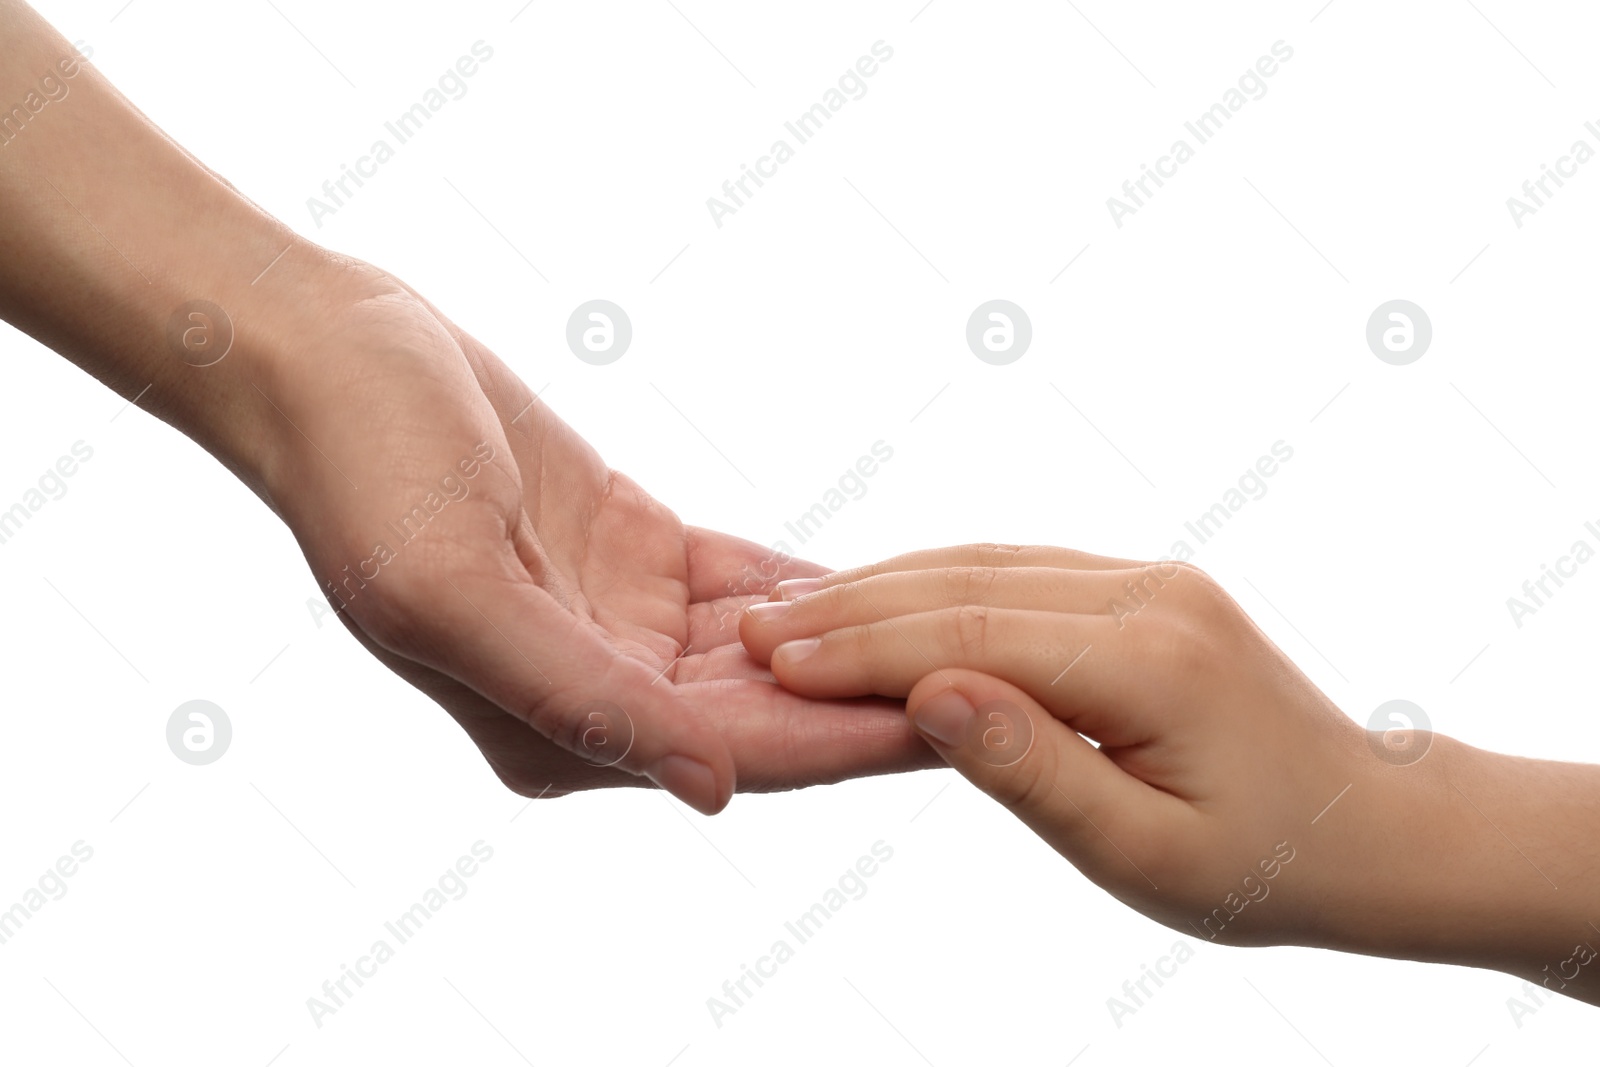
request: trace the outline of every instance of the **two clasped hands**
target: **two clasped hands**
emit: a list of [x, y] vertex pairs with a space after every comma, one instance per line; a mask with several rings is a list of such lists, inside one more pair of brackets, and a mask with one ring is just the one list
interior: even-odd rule
[[[1396, 739], [1370, 733], [1335, 706], [1206, 574], [1184, 563], [1109, 558], [1063, 548], [980, 545], [920, 551], [858, 569], [832, 573], [727, 535], [690, 527], [603, 461], [492, 355], [413, 291], [365, 264], [339, 264], [353, 298], [317, 312], [318, 335], [272, 378], [286, 421], [255, 450], [255, 479], [294, 532], [319, 577], [372, 550], [372, 525], [420, 498], [436, 475], [484, 441], [493, 447], [468, 496], [448, 507], [342, 606], [341, 618], [375, 655], [453, 713], [511, 789], [544, 797], [649, 779], [706, 814], [721, 810], [736, 788], [770, 791], [947, 763], [998, 801], [1095, 882], [1127, 905], [1187, 935], [1234, 945], [1294, 944], [1501, 969], [1548, 990], [1600, 1002], [1584, 886], [1600, 886], [1600, 768], [1499, 756], [1438, 735], [1397, 739], [1427, 750], [1419, 760], [1385, 758]], [[594, 744], [595, 707], [625, 712], [626, 754]]]
[[[1235, 945], [1295, 944], [1500, 969], [1542, 987], [1600, 1004], [1599, 917], [1585, 910], [1600, 886], [1600, 768], [1498, 756], [1437, 735], [1422, 760], [1398, 762], [1314, 686], [1208, 576], [1185, 564], [1127, 561], [1058, 548], [975, 546], [913, 553], [856, 571], [830, 572], [728, 535], [690, 527], [602, 459], [493, 354], [392, 274], [317, 246], [269, 216], [163, 134], [21, 0], [0, 0], [0, 70], [19, 84], [45, 74], [70, 88], [0, 148], [0, 315], [210, 450], [287, 524], [346, 627], [375, 657], [453, 714], [510, 789], [545, 797], [650, 780], [705, 814], [723, 809], [736, 789], [775, 790], [948, 764], [1002, 804], [1112, 896], [1184, 934]], [[227, 351], [190, 359], [188, 321], [197, 300], [228, 318]], [[621, 709], [628, 744], [596, 753], [594, 709]], [[445, 477], [470, 479], [470, 491], [437, 500]], [[402, 539], [391, 524], [418, 514]]]

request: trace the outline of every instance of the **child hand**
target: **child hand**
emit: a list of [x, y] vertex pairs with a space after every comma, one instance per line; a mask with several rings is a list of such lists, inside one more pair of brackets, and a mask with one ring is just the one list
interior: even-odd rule
[[[787, 688], [811, 697], [904, 696], [914, 726], [949, 764], [1002, 803], [1094, 881], [1124, 902], [1179, 932], [1236, 944], [1298, 944], [1495, 967], [1528, 977], [1572, 970], [1573, 942], [1600, 939], [1552, 888], [1600, 884], [1594, 828], [1600, 787], [1594, 768], [1502, 758], [1419, 730], [1370, 733], [1343, 715], [1206, 574], [1183, 563], [1135, 563], [1062, 549], [971, 546], [910, 554], [867, 568], [781, 584], [769, 602], [752, 606], [741, 621], [741, 639]], [[1552, 825], [1569, 826], [1568, 841], [1553, 840]]]

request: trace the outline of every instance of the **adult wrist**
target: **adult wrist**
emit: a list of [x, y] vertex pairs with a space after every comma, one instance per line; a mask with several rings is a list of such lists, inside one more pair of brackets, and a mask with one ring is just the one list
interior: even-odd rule
[[152, 371], [149, 409], [201, 444], [271, 505], [274, 462], [299, 431], [296, 413], [307, 397], [336, 400], [335, 372], [326, 355], [345, 311], [384, 278], [376, 269], [337, 255], [279, 226], [268, 239], [236, 236], [228, 244], [231, 259], [190, 275], [146, 311], [146, 327], [161, 332], [163, 363]]
[[0, 232], [0, 314], [122, 395], [196, 439], [259, 490], [263, 444], [273, 436], [272, 410], [259, 396], [291, 360], [342, 274], [340, 261], [268, 215], [163, 134], [83, 57], [25, 5], [0, 8], [0, 66], [12, 71], [59, 70], [72, 95], [0, 147], [0, 201], [8, 205]]

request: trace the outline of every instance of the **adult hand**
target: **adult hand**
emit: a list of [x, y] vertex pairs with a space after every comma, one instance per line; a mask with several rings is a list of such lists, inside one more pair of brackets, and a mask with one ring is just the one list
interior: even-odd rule
[[736, 596], [815, 566], [772, 562], [756, 545], [690, 528], [603, 462], [487, 351], [401, 283], [370, 266], [333, 255], [277, 223], [168, 138], [21, 0], [0, 0], [0, 70], [48, 79], [53, 103], [0, 140], [0, 314], [207, 448], [286, 520], [344, 622], [379, 659], [452, 711], [509, 786], [534, 797], [651, 778], [703, 812], [721, 809], [735, 787], [777, 789], [924, 765], [936, 758], [889, 706], [806, 701], [778, 689], [735, 641]]
[[455, 715], [507, 786], [528, 796], [550, 796], [594, 786], [636, 784], [641, 773], [705, 813], [721, 809], [735, 787], [774, 790], [938, 763], [891, 702], [811, 701], [780, 689], [737, 641], [738, 613], [780, 579], [823, 572], [745, 541], [685, 525], [632, 481], [611, 469], [498, 359], [409, 288], [366, 264], [341, 263], [338, 284], [325, 286], [317, 329], [283, 350], [292, 354], [256, 389], [271, 446], [253, 449], [261, 494], [287, 522], [350, 631], [383, 662]]

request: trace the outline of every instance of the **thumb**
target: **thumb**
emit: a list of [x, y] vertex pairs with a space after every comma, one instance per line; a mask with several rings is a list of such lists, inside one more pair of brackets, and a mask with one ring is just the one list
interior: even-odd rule
[[908, 694], [907, 709], [913, 727], [959, 773], [1007, 808], [1096, 882], [1110, 888], [1119, 883], [1153, 889], [1135, 853], [1145, 853], [1155, 837], [1145, 829], [1161, 811], [1157, 791], [1123, 771], [1111, 759], [1016, 686], [992, 676], [965, 669], [945, 669], [922, 678]]
[[[657, 684], [663, 673], [622, 652], [601, 636], [596, 625], [579, 620], [541, 588], [527, 580], [498, 581], [467, 574], [454, 581], [456, 595], [471, 611], [456, 604], [454, 636], [474, 648], [480, 669], [461, 679], [532, 726], [538, 733], [591, 764], [643, 775], [706, 815], [724, 808], [735, 788], [735, 767], [724, 740], [670, 684]], [[533, 635], [538, 650], [526, 648], [523, 635]]]
[[722, 736], [669, 684], [655, 684], [662, 675], [608, 641], [597, 624], [579, 617], [534, 581], [507, 545], [447, 568], [422, 569], [401, 556], [382, 577], [348, 603], [356, 624], [380, 647], [455, 679], [587, 763], [642, 775], [703, 813], [711, 815], [726, 805], [736, 785], [733, 759]]

